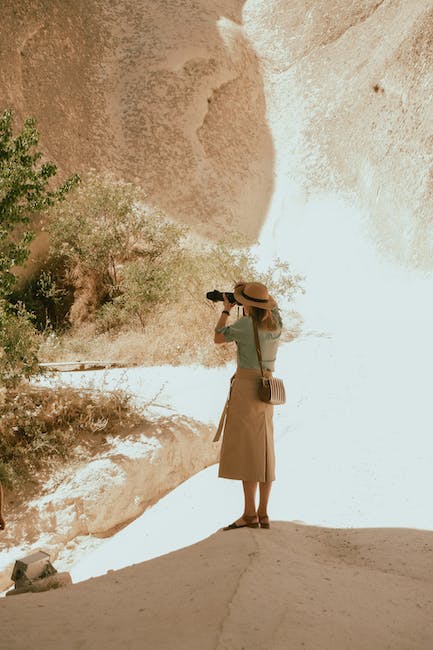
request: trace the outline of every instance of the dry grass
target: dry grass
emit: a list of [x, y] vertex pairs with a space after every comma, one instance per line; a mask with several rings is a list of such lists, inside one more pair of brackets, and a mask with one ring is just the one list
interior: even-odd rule
[[[233, 359], [235, 346], [225, 345], [216, 346], [213, 341], [213, 331], [221, 310], [221, 304], [215, 306], [204, 302], [195, 306], [192, 303], [188, 305], [172, 305], [156, 310], [143, 328], [135, 329], [125, 327], [114, 332], [97, 333], [95, 325], [91, 324], [69, 332], [61, 337], [52, 336], [45, 339], [39, 353], [41, 361], [76, 361], [99, 360], [115, 362], [127, 365], [186, 365], [197, 364], [209, 367], [219, 366]], [[285, 317], [284, 340], [291, 340], [299, 334], [301, 323], [298, 315], [294, 313]]]
[[0, 395], [1, 403], [0, 422], [0, 480], [10, 489], [17, 493], [30, 483], [36, 484], [39, 475], [50, 470], [54, 464], [67, 459], [73, 454], [76, 447], [86, 445], [86, 440], [96, 439], [102, 444], [105, 440], [106, 435], [116, 432], [119, 428], [132, 427], [143, 421], [143, 415], [132, 407], [128, 395], [120, 391], [100, 393], [95, 391], [75, 389], [70, 387], [58, 387], [54, 389], [32, 386], [24, 383], [16, 390], [4, 390]]

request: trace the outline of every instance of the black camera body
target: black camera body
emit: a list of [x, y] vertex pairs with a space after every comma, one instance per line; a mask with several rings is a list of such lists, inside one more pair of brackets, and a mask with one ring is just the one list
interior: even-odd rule
[[242, 304], [235, 300], [234, 294], [233, 292], [221, 292], [216, 289], [212, 291], [205, 294], [207, 299], [213, 301], [211, 302], [216, 302], [223, 301], [224, 299], [224, 293], [231, 304], [238, 304], [238, 305]]

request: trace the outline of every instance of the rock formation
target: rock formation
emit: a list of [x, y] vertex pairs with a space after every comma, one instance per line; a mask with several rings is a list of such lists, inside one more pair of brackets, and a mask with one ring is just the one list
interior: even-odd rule
[[3, 646], [12, 650], [27, 650], [31, 632], [33, 650], [49, 650], [81, 648], [175, 648], [179, 650], [212, 650], [216, 648], [260, 650], [267, 648], [278, 650], [313, 648], [317, 650], [363, 650], [367, 648], [385, 648], [431, 650], [433, 635], [431, 604], [433, 596], [432, 553], [432, 533], [428, 531], [365, 529], [335, 530], [304, 526], [286, 522], [276, 522], [271, 531], [248, 529], [231, 534], [220, 531], [195, 545], [58, 591], [5, 599], [0, 610]]
[[140, 183], [149, 194], [149, 200], [172, 217], [187, 222], [202, 233], [215, 238], [224, 230], [241, 229], [254, 240], [268, 215], [276, 189], [286, 198], [273, 208], [289, 226], [293, 213], [318, 192], [346, 198], [368, 215], [376, 241], [404, 262], [431, 269], [432, 157], [433, 128], [431, 94], [433, 15], [432, 0], [267, 0], [200, 0], [192, 4], [177, 0], [154, 3], [132, 0], [75, 2], [24, 0], [19, 3], [3, 0], [0, 52], [1, 107], [13, 106], [19, 119], [32, 113], [38, 120], [45, 152], [59, 164], [62, 174], [92, 168], [113, 170], [117, 175]]

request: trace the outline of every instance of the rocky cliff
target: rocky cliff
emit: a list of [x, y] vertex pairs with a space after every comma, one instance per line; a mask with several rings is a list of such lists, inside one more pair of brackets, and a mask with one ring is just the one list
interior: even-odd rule
[[3, 1], [0, 47], [1, 107], [14, 107], [20, 120], [29, 113], [37, 117], [45, 152], [59, 164], [62, 173], [91, 168], [111, 170], [122, 177], [139, 182], [148, 192], [150, 200], [176, 219], [190, 223], [198, 231], [212, 237], [229, 228], [242, 229], [254, 240], [272, 210], [290, 227], [291, 219], [315, 194], [344, 197], [368, 217], [375, 240], [402, 261], [423, 268], [431, 268], [433, 240], [431, 235], [433, 112], [431, 95], [433, 67], [433, 0], [198, 0], [194, 3], [172, 0], [150, 3], [140, 0], [49, 2], [41, 0]]

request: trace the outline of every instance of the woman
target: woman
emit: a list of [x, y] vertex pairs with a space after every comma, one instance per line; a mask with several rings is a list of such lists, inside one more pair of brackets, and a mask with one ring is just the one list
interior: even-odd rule
[[[245, 504], [242, 516], [223, 530], [231, 530], [246, 527], [270, 528], [267, 508], [272, 482], [275, 478], [275, 460], [273, 434], [273, 406], [258, 399], [258, 384], [261, 373], [255, 342], [253, 320], [257, 323], [264, 372], [265, 376], [270, 376], [274, 369], [277, 350], [282, 327], [282, 323], [276, 303], [269, 293], [265, 285], [257, 282], [236, 284], [234, 291], [235, 300], [243, 306], [244, 316], [231, 325], [227, 326], [227, 319], [233, 306], [224, 293], [224, 309], [216, 325], [214, 341], [218, 344], [235, 341], [237, 345], [237, 369], [232, 382], [230, 395], [215, 440], [219, 438], [220, 433], [224, 428], [224, 433], [220, 456], [219, 477], [242, 480]], [[256, 511], [256, 499], [257, 485], [259, 485], [259, 505]]]

